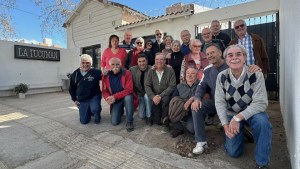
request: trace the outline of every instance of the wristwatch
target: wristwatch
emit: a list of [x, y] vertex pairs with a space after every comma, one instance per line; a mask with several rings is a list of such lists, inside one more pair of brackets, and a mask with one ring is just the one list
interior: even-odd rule
[[236, 116], [233, 116], [233, 118], [236, 122], [240, 122], [242, 120]]

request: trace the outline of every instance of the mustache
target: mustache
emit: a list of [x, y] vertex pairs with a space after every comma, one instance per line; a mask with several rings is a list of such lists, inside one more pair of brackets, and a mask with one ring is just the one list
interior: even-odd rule
[[110, 69], [113, 71], [119, 71], [121, 69], [117, 67]]

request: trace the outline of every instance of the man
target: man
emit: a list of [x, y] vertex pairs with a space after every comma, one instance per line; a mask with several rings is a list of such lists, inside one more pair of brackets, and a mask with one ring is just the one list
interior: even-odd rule
[[148, 96], [153, 102], [152, 105], [152, 117], [155, 123], [159, 125], [164, 124], [166, 130], [169, 126], [168, 116], [169, 104], [171, 96], [176, 86], [176, 82], [175, 73], [173, 69], [167, 66], [166, 67], [164, 55], [161, 53], [157, 53], [155, 59], [155, 69], [153, 69], [149, 70], [145, 83], [145, 89]]
[[222, 41], [224, 43], [225, 47], [227, 47], [229, 43], [231, 40], [231, 39], [227, 34], [222, 32], [221, 30], [221, 26], [219, 21], [217, 20], [213, 20], [211, 23], [210, 29], [211, 29], [213, 37], [213, 39], [218, 39]]
[[203, 52], [205, 52], [206, 49], [209, 44], [213, 43], [217, 44], [220, 48], [222, 52], [222, 54], [225, 49], [226, 48], [224, 44], [221, 40], [217, 39], [212, 39], [212, 33], [210, 29], [211, 28], [204, 28], [201, 33], [202, 39], [204, 40], [204, 44], [203, 42], [201, 50]]
[[[217, 75], [222, 71], [228, 68], [227, 64], [226, 64], [222, 58], [222, 53], [219, 47], [215, 44], [210, 44], [206, 50], [206, 56], [209, 62], [213, 66], [208, 66], [204, 71], [204, 77], [201, 81], [197, 87], [195, 95], [194, 101], [191, 106], [195, 133], [195, 139], [197, 142], [196, 146], [193, 150], [193, 154], [200, 154], [204, 151], [207, 146], [205, 131], [205, 125], [204, 120], [206, 115], [211, 116], [217, 114], [215, 106], [215, 95], [216, 83]], [[251, 65], [249, 72], [257, 72], [260, 68], [255, 65]], [[204, 96], [207, 91], [210, 91], [210, 98], [204, 97]]]
[[[197, 77], [197, 72], [198, 70], [193, 67], [189, 67], [186, 71], [185, 79], [186, 80], [177, 85], [177, 86], [174, 92], [173, 93], [171, 103], [170, 101], [169, 116], [170, 116], [176, 112], [180, 112], [181, 114], [186, 113], [188, 114], [181, 119], [177, 121], [170, 121], [174, 122], [174, 129], [171, 133], [171, 137], [175, 138], [176, 137], [184, 133], [184, 131], [182, 123], [183, 123], [187, 124], [185, 125], [188, 131], [192, 133], [194, 133], [194, 129], [192, 116], [190, 107], [194, 100], [194, 97], [196, 89], [200, 81]], [[181, 107], [176, 106], [181, 104]], [[174, 106], [173, 108], [170, 106]]]
[[132, 74], [133, 77], [134, 89], [138, 96], [139, 103], [138, 107], [139, 115], [141, 119], [145, 119], [146, 123], [146, 124], [151, 125], [151, 107], [152, 101], [151, 101], [146, 93], [144, 85], [148, 72], [151, 68], [148, 64], [147, 56], [144, 54], [139, 54], [138, 57], [137, 64], [139, 65], [131, 67], [130, 70]]
[[234, 30], [237, 36], [237, 37], [233, 39], [230, 43], [230, 45], [235, 44], [239, 44], [245, 47], [247, 51], [247, 55], [246, 64], [250, 65], [254, 64], [259, 66], [262, 70], [265, 78], [266, 78], [269, 71], [269, 61], [268, 56], [263, 39], [259, 36], [255, 34], [247, 32], [247, 26], [245, 21], [243, 20], [237, 20], [234, 24]]
[[135, 47], [133, 43], [132, 42], [132, 32], [128, 30], [129, 31], [125, 31], [124, 35], [124, 39], [120, 45], [118, 46], [121, 48], [122, 48], [126, 49], [127, 53]]
[[189, 42], [190, 44], [191, 35], [189, 31], [187, 30], [183, 30], [182, 32], [181, 30], [181, 35], [182, 45], [180, 51], [181, 49], [181, 52], [183, 55], [184, 56], [190, 53]]
[[102, 75], [101, 71], [97, 69], [92, 68], [92, 57], [86, 54], [82, 54], [80, 58], [81, 62], [80, 63], [80, 67], [72, 73], [70, 80], [70, 84], [69, 91], [71, 98], [79, 109], [80, 123], [85, 124], [89, 123], [90, 119], [91, 119], [91, 115], [94, 115], [95, 121], [96, 124], [100, 123], [101, 118], [100, 114], [102, 109], [100, 104], [102, 95], [100, 88], [100, 82]]
[[114, 125], [118, 125], [121, 121], [121, 117], [124, 112], [124, 108], [125, 106], [127, 121], [126, 128], [129, 133], [134, 130], [133, 122], [133, 118], [134, 106], [137, 106], [137, 101], [135, 105], [134, 103], [137, 99], [133, 89], [133, 83], [132, 76], [129, 70], [123, 69], [121, 67], [121, 62], [119, 58], [110, 58], [109, 62], [111, 70], [107, 74], [103, 76], [102, 87], [103, 92], [103, 96], [106, 102], [110, 105], [111, 123]]
[[247, 56], [246, 48], [238, 44], [230, 46], [225, 50], [224, 55], [229, 69], [224, 70], [218, 75], [217, 79], [215, 97], [215, 102], [218, 115], [222, 123], [226, 137], [225, 140], [225, 149], [228, 154], [233, 157], [238, 157], [242, 154], [243, 148], [243, 129], [246, 122], [250, 125], [253, 131], [256, 145], [255, 154], [255, 159], [257, 164], [257, 168], [267, 168], [267, 166], [270, 161], [270, 156], [272, 137], [272, 126], [269, 120], [267, 113], [265, 113], [268, 103], [267, 93], [265, 86], [265, 81], [262, 72], [258, 72], [252, 73], [248, 71], [249, 67], [245, 63]]
[[165, 44], [163, 43], [163, 39], [164, 35], [162, 31], [163, 30], [158, 29], [156, 31], [155, 29], [155, 33], [156, 41], [153, 43], [152, 48], [152, 52], [155, 56], [157, 54], [155, 53], [162, 52], [163, 49], [165, 49]]

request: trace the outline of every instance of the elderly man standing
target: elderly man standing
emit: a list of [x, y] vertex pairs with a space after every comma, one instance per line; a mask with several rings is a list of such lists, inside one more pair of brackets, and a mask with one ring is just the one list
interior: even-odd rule
[[80, 60], [80, 67], [71, 74], [69, 92], [71, 97], [75, 104], [79, 108], [80, 124], [86, 124], [90, 121], [92, 113], [94, 115], [96, 124], [100, 123], [101, 118], [100, 113], [102, 109], [100, 104], [102, 95], [100, 88], [100, 81], [102, 77], [102, 74], [100, 70], [92, 68], [92, 57], [86, 54], [82, 54]]
[[190, 53], [190, 45], [191, 35], [189, 31], [187, 30], [183, 30], [182, 29], [181, 34], [182, 45], [180, 50], [183, 55], [184, 56]]
[[138, 100], [137, 99], [135, 94], [133, 90], [133, 83], [132, 76], [129, 70], [123, 69], [121, 67], [121, 60], [118, 58], [110, 58], [109, 62], [111, 70], [107, 74], [103, 76], [102, 87], [103, 96], [106, 102], [110, 105], [111, 121], [112, 125], [118, 125], [121, 121], [121, 117], [124, 112], [124, 106], [126, 111], [127, 121], [126, 128], [129, 133], [134, 130], [133, 122], [133, 118], [134, 106], [137, 106], [137, 102], [133, 103]]
[[203, 45], [202, 43], [201, 51], [204, 52], [205, 52], [206, 49], [209, 44], [213, 43], [217, 44], [220, 48], [222, 52], [222, 54], [225, 49], [226, 48], [223, 42], [219, 39], [212, 39], [212, 30], [211, 32], [210, 28], [204, 28], [201, 33], [202, 38], [204, 41]]
[[265, 45], [262, 38], [256, 34], [250, 33], [247, 32], [247, 26], [244, 20], [237, 20], [234, 24], [234, 30], [237, 36], [237, 37], [233, 39], [230, 43], [230, 45], [237, 44], [239, 44], [245, 47], [247, 51], [247, 55], [246, 64], [250, 65], [254, 64], [259, 66], [262, 70], [265, 78], [266, 78], [269, 71], [269, 61], [268, 56]]
[[152, 101], [151, 101], [146, 93], [144, 85], [148, 72], [151, 68], [148, 64], [147, 56], [143, 53], [138, 55], [137, 63], [138, 65], [130, 68], [131, 73], [132, 73], [134, 85], [134, 89], [138, 96], [139, 103], [138, 107], [139, 115], [141, 119], [145, 119], [146, 123], [146, 124], [150, 125], [152, 124], [151, 117], [151, 107]]
[[225, 33], [221, 31], [221, 26], [219, 21], [217, 20], [213, 20], [211, 23], [210, 29], [211, 29], [213, 37], [211, 38], [216, 39], [218, 39], [222, 41], [224, 43], [225, 47], [227, 47], [231, 40], [231, 38]]
[[124, 48], [127, 52], [131, 50], [135, 47], [132, 41], [132, 32], [130, 31], [125, 31], [124, 35], [124, 39], [120, 45], [119, 46], [120, 48]]
[[159, 52], [162, 52], [163, 49], [165, 49], [165, 44], [163, 42], [164, 32], [163, 34], [162, 30], [158, 29], [156, 31], [155, 29], [155, 33], [156, 41], [153, 43], [152, 48], [152, 52], [154, 55]]
[[270, 161], [270, 156], [272, 136], [272, 126], [269, 120], [269, 117], [265, 111], [268, 105], [268, 101], [264, 78], [262, 72], [258, 72], [252, 73], [248, 71], [249, 67], [245, 64], [247, 56], [246, 49], [239, 44], [230, 46], [225, 50], [224, 55], [229, 68], [223, 71], [218, 75], [216, 84], [215, 101], [217, 112], [223, 126], [226, 137], [225, 148], [228, 154], [233, 157], [238, 157], [242, 154], [243, 148], [243, 129], [246, 121], [250, 125], [253, 131], [256, 145], [255, 154], [255, 159], [257, 164], [257, 168], [267, 168], [267, 166]]
[[169, 126], [168, 114], [170, 98], [176, 86], [176, 82], [175, 73], [173, 69], [167, 66], [166, 67], [165, 61], [166, 62], [163, 54], [161, 53], [157, 53], [155, 59], [155, 65], [156, 69], [153, 69], [149, 70], [148, 75], [145, 82], [145, 88], [146, 92], [149, 97], [153, 102], [152, 107], [152, 117], [155, 123], [159, 125], [164, 124], [167, 129]]

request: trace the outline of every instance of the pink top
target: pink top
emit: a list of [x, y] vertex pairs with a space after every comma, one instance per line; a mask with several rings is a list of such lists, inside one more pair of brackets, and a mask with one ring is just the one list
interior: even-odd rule
[[118, 58], [120, 59], [122, 64], [122, 68], [124, 68], [126, 55], [127, 55], [126, 50], [123, 48], [117, 48], [119, 49], [117, 53], [115, 55], [112, 51], [111, 48], [106, 48], [103, 53], [102, 56], [101, 60], [101, 64], [100, 66], [105, 68], [110, 69], [109, 60], [114, 57]]

